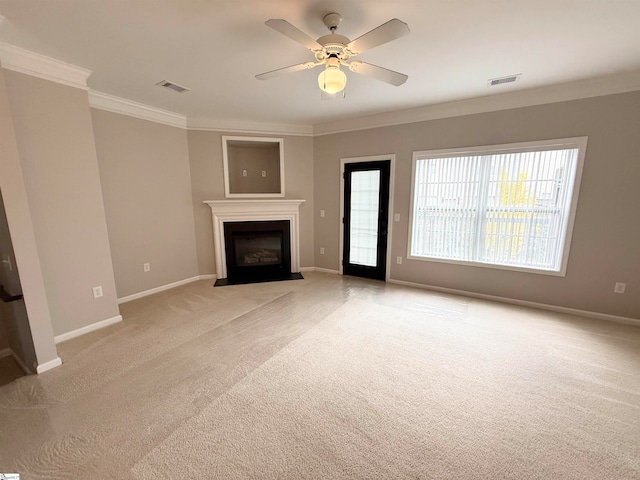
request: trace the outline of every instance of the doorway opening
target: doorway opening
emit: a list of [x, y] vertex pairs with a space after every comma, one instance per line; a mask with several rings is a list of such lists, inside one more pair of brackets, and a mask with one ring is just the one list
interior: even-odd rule
[[35, 353], [29, 321], [23, 297], [22, 290], [3, 200], [0, 191], [0, 386], [9, 383], [26, 374], [35, 373], [27, 366], [33, 364]]

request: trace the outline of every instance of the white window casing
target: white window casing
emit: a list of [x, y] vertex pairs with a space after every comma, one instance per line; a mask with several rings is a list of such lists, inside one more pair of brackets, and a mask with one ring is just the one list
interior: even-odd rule
[[569, 251], [587, 142], [587, 137], [432, 151], [416, 151], [413, 155], [411, 206], [407, 258], [411, 259], [490, 267], [562, 276], [566, 274]]

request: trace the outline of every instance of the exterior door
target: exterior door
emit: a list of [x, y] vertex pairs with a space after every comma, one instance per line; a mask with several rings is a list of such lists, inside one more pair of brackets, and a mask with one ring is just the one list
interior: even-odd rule
[[344, 187], [343, 270], [343, 274], [385, 280], [386, 273], [389, 201], [390, 160], [348, 163], [344, 167]]

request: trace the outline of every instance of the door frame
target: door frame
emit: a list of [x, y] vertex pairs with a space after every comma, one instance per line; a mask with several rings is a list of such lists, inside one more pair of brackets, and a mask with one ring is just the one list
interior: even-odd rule
[[339, 274], [343, 276], [344, 223], [344, 179], [345, 165], [349, 163], [358, 163], [378, 161], [390, 161], [389, 192], [388, 229], [386, 255], [386, 265], [385, 282], [390, 279], [392, 235], [393, 231], [394, 201], [394, 188], [395, 166], [396, 154], [386, 154], [380, 155], [357, 157], [346, 157], [340, 159], [340, 218], [340, 231], [338, 261], [339, 269]]

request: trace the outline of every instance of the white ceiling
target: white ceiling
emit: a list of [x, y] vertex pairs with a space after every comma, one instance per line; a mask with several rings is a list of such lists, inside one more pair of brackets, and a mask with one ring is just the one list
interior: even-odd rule
[[[296, 125], [312, 125], [392, 111], [600, 77], [640, 72], [640, 0], [356, 0], [352, 1], [266, 0], [0, 0], [0, 14], [6, 18], [0, 27], [0, 41], [92, 70], [88, 83], [91, 89], [199, 119], [236, 122], [254, 122]], [[321, 17], [334, 10], [344, 17], [338, 33], [353, 39], [394, 17], [409, 23], [411, 34], [366, 52], [356, 58], [410, 75], [407, 83], [397, 88], [348, 71], [347, 99], [322, 101], [316, 79], [320, 69], [304, 71], [268, 81], [257, 81], [253, 75], [314, 59], [308, 50], [263, 24], [268, 18], [283, 18], [315, 38], [328, 33]], [[487, 79], [521, 73], [519, 82], [498, 87], [487, 87]], [[154, 85], [164, 79], [186, 86], [192, 91], [180, 94]]]

